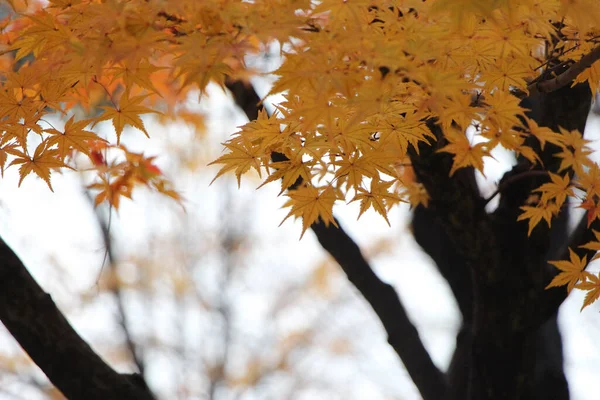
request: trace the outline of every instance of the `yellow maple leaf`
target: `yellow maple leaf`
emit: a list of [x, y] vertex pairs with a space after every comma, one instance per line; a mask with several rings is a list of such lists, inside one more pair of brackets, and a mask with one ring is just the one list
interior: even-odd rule
[[593, 163], [587, 170], [582, 173], [578, 174], [576, 182], [577, 187], [582, 190], [586, 191], [586, 198], [594, 198], [594, 196], [600, 197], [600, 168], [597, 163]]
[[561, 163], [559, 168], [559, 172], [572, 167], [577, 175], [582, 174], [584, 170], [583, 166], [590, 166], [592, 163], [588, 156], [593, 152], [587, 145], [590, 141], [583, 138], [582, 134], [577, 130], [569, 131], [561, 127], [559, 127], [561, 134], [561, 139], [563, 151], [556, 153], [554, 156], [561, 159]]
[[471, 143], [464, 133], [454, 128], [447, 129], [446, 139], [450, 143], [437, 151], [450, 153], [454, 155], [452, 167], [450, 171], [450, 176], [452, 176], [457, 169], [470, 166], [474, 167], [483, 174], [483, 169], [484, 165], [483, 158], [485, 156], [491, 157], [490, 156], [486, 143], [480, 143], [473, 145]]
[[553, 131], [549, 128], [545, 127], [540, 127], [533, 119], [528, 119], [527, 121], [530, 133], [540, 142], [540, 146], [543, 151], [545, 146], [547, 142], [555, 144], [560, 146], [561, 140], [561, 135]]
[[308, 228], [319, 219], [324, 222], [327, 226], [332, 222], [337, 228], [337, 224], [333, 216], [332, 211], [334, 203], [339, 197], [335, 190], [330, 186], [326, 187], [323, 191], [311, 185], [306, 185], [286, 194], [290, 199], [285, 203], [283, 207], [287, 207], [291, 206], [291, 209], [286, 217], [282, 221], [280, 225], [291, 216], [302, 219], [302, 232], [300, 237], [301, 239]]
[[20, 177], [19, 186], [27, 175], [33, 172], [45, 181], [49, 187], [51, 191], [53, 191], [50, 180], [51, 169], [67, 168], [71, 168], [63, 162], [57, 149], [48, 149], [48, 142], [44, 141], [38, 145], [32, 157], [19, 150], [13, 150], [9, 153], [17, 157], [9, 164], [9, 167], [13, 165], [20, 165], [19, 172]]
[[230, 151], [207, 165], [221, 164], [225, 164], [218, 172], [211, 182], [211, 184], [218, 178], [225, 173], [229, 171], [234, 170], [237, 178], [238, 186], [239, 187], [241, 183], [241, 175], [247, 172], [250, 168], [254, 168], [261, 177], [261, 162], [259, 157], [260, 153], [260, 149], [256, 146], [252, 145], [244, 136], [240, 142], [231, 141], [224, 144], [225, 148]]
[[547, 222], [548, 226], [551, 226], [551, 221], [552, 217], [558, 213], [559, 207], [554, 203], [541, 203], [534, 207], [530, 206], [524, 206], [520, 207], [523, 213], [518, 216], [517, 221], [529, 219], [529, 226], [528, 235], [530, 235], [534, 227], [543, 219]]
[[549, 262], [561, 271], [546, 287], [546, 289], [560, 286], [567, 285], [567, 291], [570, 292], [580, 280], [585, 282], [585, 279], [588, 274], [584, 270], [587, 265], [587, 257], [580, 258], [572, 249], [569, 249], [570, 255], [570, 260], [553, 261]]
[[371, 207], [384, 218], [386, 222], [390, 225], [390, 223], [387, 217], [387, 212], [392, 204], [395, 204], [403, 200], [397, 195], [389, 191], [390, 186], [395, 182], [393, 181], [383, 181], [379, 179], [372, 179], [369, 191], [361, 187], [358, 189], [357, 193], [351, 201], [352, 202], [360, 200], [360, 207], [359, 218], [367, 209]]
[[301, 158], [299, 155], [293, 163], [291, 160], [272, 163], [269, 165], [277, 170], [274, 173], [270, 174], [268, 178], [259, 186], [259, 188], [270, 182], [281, 179], [281, 190], [278, 195], [280, 195], [286, 190], [299, 184], [299, 179], [305, 182], [309, 182], [311, 179], [310, 171], [306, 164], [301, 162]]
[[340, 167], [335, 173], [335, 177], [346, 184], [346, 191], [350, 188], [359, 189], [365, 177], [377, 180], [379, 179], [379, 174], [374, 163], [368, 157], [360, 156], [356, 153], [355, 153], [349, 157], [343, 157], [338, 161], [336, 160], [332, 163]]
[[556, 206], [559, 208], [564, 204], [567, 196], [574, 196], [573, 189], [570, 184], [570, 179], [568, 174], [565, 174], [563, 178], [559, 175], [550, 173], [551, 182], [543, 184], [534, 191], [542, 192], [541, 201], [545, 203], [552, 199], [556, 202]]

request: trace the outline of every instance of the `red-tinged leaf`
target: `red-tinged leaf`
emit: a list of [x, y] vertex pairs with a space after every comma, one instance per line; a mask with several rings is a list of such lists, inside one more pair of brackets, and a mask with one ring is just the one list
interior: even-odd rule
[[594, 220], [600, 216], [600, 203], [598, 203], [591, 198], [586, 198], [581, 204], [576, 207], [585, 209], [587, 212], [587, 226], [589, 227]]
[[596, 253], [592, 259], [591, 261], [593, 261], [599, 258], [600, 258], [600, 253], [598, 253], [599, 250], [600, 252], [600, 232], [593, 230], [596, 239], [595, 241], [591, 241], [579, 247], [584, 248], [590, 250], [595, 251]]

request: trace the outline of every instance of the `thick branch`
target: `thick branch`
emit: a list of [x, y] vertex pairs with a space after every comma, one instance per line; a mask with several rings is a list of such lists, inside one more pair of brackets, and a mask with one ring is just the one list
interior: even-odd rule
[[20, 345], [60, 391], [70, 400], [98, 400], [113, 399], [152, 400], [153, 396], [130, 375], [119, 374], [106, 364], [76, 332], [56, 306], [51, 297], [40, 287], [29, 273], [21, 261], [5, 242], [0, 237], [0, 319]]
[[587, 68], [589, 68], [592, 64], [600, 59], [600, 46], [598, 46], [589, 53], [581, 58], [579, 61], [571, 65], [568, 69], [552, 79], [535, 82], [529, 85], [528, 88], [530, 95], [538, 93], [548, 93], [559, 89], [573, 82], [576, 77]]
[[[311, 227], [323, 247], [340, 265], [349, 279], [370, 304], [380, 319], [388, 334], [388, 341], [400, 357], [406, 369], [425, 400], [436, 400], [445, 398], [447, 390], [443, 375], [433, 363], [431, 359], [419, 337], [418, 332], [410, 320], [394, 288], [379, 279], [362, 255], [358, 246], [343, 230], [332, 225], [328, 227], [321, 223], [315, 223]], [[252, 87], [239, 82], [228, 81], [226, 84], [232, 93], [236, 104], [242, 108], [250, 120], [256, 119], [262, 106], [260, 99]], [[296, 181], [293, 187], [298, 186]]]
[[443, 375], [431, 360], [419, 337], [418, 331], [410, 321], [405, 310], [392, 286], [380, 280], [372, 270], [355, 243], [346, 233], [337, 221], [339, 229], [332, 225], [327, 226], [323, 223], [316, 223], [311, 226], [320, 243], [340, 265], [350, 281], [367, 300], [380, 319], [388, 335], [388, 342], [400, 357], [413, 381], [425, 400], [435, 400], [445, 398], [446, 388]]

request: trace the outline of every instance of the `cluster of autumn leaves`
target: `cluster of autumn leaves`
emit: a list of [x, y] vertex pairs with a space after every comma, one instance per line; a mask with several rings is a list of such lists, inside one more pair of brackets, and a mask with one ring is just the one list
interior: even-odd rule
[[[549, 224], [568, 197], [579, 198], [591, 221], [598, 217], [600, 176], [580, 131], [555, 132], [527, 118], [518, 98], [537, 80], [549, 59], [568, 65], [578, 61], [598, 45], [600, 11], [593, 0], [500, 0], [485, 2], [474, 0], [351, 0], [258, 0], [250, 3], [238, 0], [109, 0], [49, 0], [47, 4], [11, 0], [12, 10], [1, 23], [2, 77], [0, 96], [0, 168], [18, 166], [21, 180], [34, 173], [51, 186], [51, 171], [66, 168], [93, 171], [96, 177], [91, 187], [97, 191], [96, 203], [106, 202], [117, 208], [122, 195], [130, 198], [135, 185], [145, 185], [176, 199], [180, 198], [149, 156], [132, 152], [118, 140], [127, 125], [149, 134], [140, 116], [149, 113], [163, 120], [180, 120], [201, 126], [201, 120], [185, 106], [190, 94], [198, 90], [201, 97], [210, 81], [223, 86], [228, 79], [245, 81], [259, 73], [246, 66], [245, 56], [263, 52], [272, 42], [280, 43], [284, 60], [271, 93], [283, 93], [284, 99], [269, 116], [265, 111], [241, 128], [224, 144], [225, 153], [213, 162], [222, 166], [216, 177], [232, 171], [238, 180], [251, 169], [265, 176], [263, 184], [279, 180], [282, 193], [300, 179], [303, 183], [288, 193], [289, 217], [302, 218], [303, 232], [318, 219], [334, 224], [332, 209], [336, 200], [359, 201], [361, 214], [371, 207], [384, 217], [397, 203], [428, 204], [427, 191], [413, 178], [409, 156], [422, 144], [436, 140], [425, 121], [436, 119], [448, 144], [439, 150], [453, 155], [452, 175], [459, 168], [473, 167], [482, 172], [486, 158], [498, 146], [526, 157], [535, 164], [542, 163], [536, 151], [526, 144], [526, 137], [535, 136], [542, 148], [549, 142], [560, 147], [561, 168], [535, 192], [537, 200], [523, 207], [521, 219], [529, 221], [529, 233], [543, 220]], [[590, 292], [590, 302], [600, 294], [585, 286], [597, 281], [573, 259], [555, 264], [563, 271], [552, 284], [570, 283]], [[588, 82], [593, 92], [599, 87], [600, 65], [598, 61], [577, 76], [575, 82]], [[102, 121], [112, 121], [116, 137], [100, 137], [94, 128]], [[54, 126], [49, 117], [59, 114], [67, 121], [63, 126]], [[464, 134], [467, 128], [474, 129], [474, 138]]]

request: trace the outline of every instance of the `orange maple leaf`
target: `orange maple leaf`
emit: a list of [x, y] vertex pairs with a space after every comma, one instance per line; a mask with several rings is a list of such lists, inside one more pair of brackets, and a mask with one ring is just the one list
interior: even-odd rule
[[600, 298], [600, 276], [587, 273], [585, 281], [575, 285], [576, 288], [587, 291], [583, 304], [580, 310], [581, 311], [586, 307], [590, 305]]
[[543, 219], [547, 222], [548, 226], [551, 226], [551, 221], [552, 217], [558, 213], [559, 207], [554, 203], [541, 203], [534, 207], [530, 206], [524, 206], [520, 207], [523, 213], [518, 216], [517, 221], [520, 221], [525, 219], [529, 219], [529, 226], [528, 235], [530, 235], [534, 227]]
[[104, 109], [104, 113], [95, 120], [94, 125], [99, 122], [105, 120], [111, 120], [115, 129], [117, 137], [117, 145], [120, 141], [120, 137], [125, 125], [130, 125], [144, 132], [147, 137], [149, 136], [140, 117], [140, 114], [151, 113], [159, 113], [159, 112], [140, 105], [140, 103], [149, 95], [142, 95], [129, 98], [129, 93], [125, 92], [120, 99], [118, 107], [113, 107], [103, 106], [100, 108]]
[[556, 206], [560, 208], [566, 200], [567, 196], [574, 196], [573, 188], [570, 185], [570, 179], [568, 174], [565, 174], [562, 178], [559, 174], [548, 173], [552, 181], [544, 184], [534, 191], [542, 192], [541, 201], [545, 203], [552, 199], [556, 202]]
[[600, 253], [598, 253], [599, 250], [600, 252], [600, 232], [596, 231], [597, 230], [592, 230], [594, 234], [596, 239], [595, 241], [591, 241], [579, 247], [584, 248], [590, 250], [595, 251], [596, 253], [592, 259], [591, 261], [593, 261], [599, 258], [600, 258]]
[[95, 133], [84, 129], [92, 121], [88, 120], [75, 121], [73, 116], [65, 123], [64, 132], [52, 128], [43, 131], [51, 135], [48, 139], [48, 147], [56, 145], [61, 158], [64, 159], [71, 149], [74, 149], [89, 156], [90, 154], [90, 146], [88, 142], [90, 140], [98, 140], [103, 141]]
[[587, 257], [580, 258], [572, 249], [569, 249], [570, 255], [570, 260], [553, 261], [549, 262], [561, 271], [546, 287], [546, 289], [553, 287], [555, 287], [567, 285], [567, 291], [570, 292], [580, 280], [585, 282], [586, 276], [591, 274], [584, 271], [584, 270], [587, 265]]
[[63, 162], [57, 149], [48, 149], [48, 141], [44, 141], [38, 145], [32, 157], [21, 151], [15, 149], [9, 152], [17, 157], [10, 163], [9, 167], [13, 165], [21, 165], [19, 169], [20, 178], [19, 182], [19, 186], [27, 175], [33, 172], [45, 181], [52, 192], [53, 190], [50, 180], [51, 169], [67, 168], [71, 168]]

